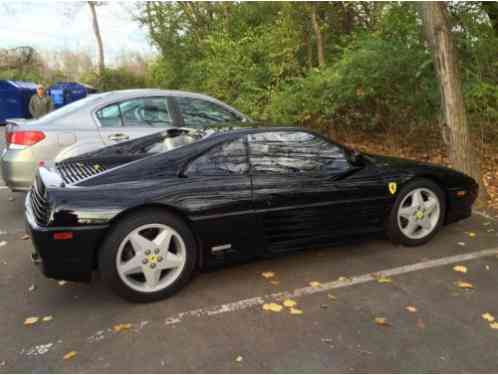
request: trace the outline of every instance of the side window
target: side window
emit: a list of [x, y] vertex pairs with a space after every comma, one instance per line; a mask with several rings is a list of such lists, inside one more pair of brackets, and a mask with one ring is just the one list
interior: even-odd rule
[[345, 170], [349, 168], [349, 164], [345, 156], [344, 152], [340, 147], [310, 133], [297, 131], [293, 132], [277, 132], [271, 132], [251, 134], [248, 138], [250, 154], [250, 159], [251, 165], [254, 171], [262, 173], [297, 174], [328, 174]]
[[220, 123], [236, 121], [241, 121], [242, 119], [234, 113], [214, 103], [201, 99], [186, 97], [175, 97], [180, 112], [184, 120], [185, 127], [199, 127], [215, 123]]
[[200, 175], [205, 176], [230, 175], [238, 174], [237, 175], [248, 173], [249, 167], [247, 157], [246, 146], [243, 138], [232, 141], [226, 142], [209, 150], [191, 162], [190, 163], [185, 171], [186, 176]]
[[120, 103], [110, 105], [98, 111], [97, 116], [102, 127], [114, 127], [118, 126], [137, 127], [165, 127], [172, 126], [172, 121], [170, 117], [166, 97], [147, 97], [128, 100]]
[[123, 121], [123, 125], [132, 127], [136, 126], [145, 127], [143, 126], [162, 127], [172, 126], [172, 122], [168, 112], [167, 99], [164, 97], [149, 97], [145, 98], [139, 98], [126, 101], [120, 103], [120, 109]]
[[122, 126], [121, 117], [118, 103], [106, 107], [100, 110], [96, 114], [98, 119], [102, 127], [118, 127]]

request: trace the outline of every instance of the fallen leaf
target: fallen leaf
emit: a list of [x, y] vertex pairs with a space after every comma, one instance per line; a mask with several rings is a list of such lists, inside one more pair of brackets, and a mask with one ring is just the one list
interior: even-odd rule
[[264, 309], [262, 310], [275, 312], [279, 312], [284, 308], [280, 305], [275, 303], [270, 303], [268, 304], [264, 304], [262, 308]]
[[465, 243], [463, 242], [458, 242], [458, 245], [463, 246], [465, 246]]
[[325, 343], [331, 343], [334, 341], [330, 338], [322, 338], [321, 341]]
[[386, 318], [384, 317], [377, 317], [375, 318], [375, 322], [377, 325], [386, 326], [390, 326], [390, 323], [388, 323]]
[[467, 233], [469, 237], [473, 237], [472, 238], [476, 236], [476, 233], [472, 232], [469, 232]]
[[52, 319], [53, 321], [53, 316], [49, 315], [50, 316], [44, 316], [42, 319], [42, 321], [47, 322], [51, 321]]
[[77, 354], [77, 352], [75, 351], [71, 351], [67, 353], [63, 356], [64, 360], [68, 360], [74, 358]]
[[498, 322], [492, 322], [494, 323], [490, 323], [490, 327], [495, 330], [498, 330]]
[[343, 282], [350, 282], [352, 281], [351, 278], [342, 276], [341, 276], [336, 280]]
[[238, 362], [242, 362], [243, 361], [243, 357], [239, 355], [239, 356], [236, 357], [235, 361]]
[[321, 283], [317, 281], [311, 281], [309, 284], [310, 286], [315, 288], [319, 288], [321, 287]]
[[382, 276], [377, 277], [376, 280], [379, 283], [391, 283], [392, 281], [393, 280], [389, 277], [385, 276], [380, 275]]
[[269, 271], [267, 272], [263, 272], [261, 275], [265, 278], [267, 279], [272, 278], [275, 276], [274, 272]]
[[336, 301], [337, 299], [334, 295], [330, 294], [328, 294], [328, 298], [331, 300]]
[[34, 324], [38, 322], [39, 321], [39, 317], [33, 316], [34, 317], [29, 317], [25, 319], [24, 324], [24, 325], [29, 326]]
[[409, 305], [405, 307], [406, 310], [413, 313], [416, 312], [417, 312], [417, 308], [415, 306]]
[[291, 307], [289, 311], [290, 311], [290, 314], [295, 315], [299, 315], [303, 314], [303, 311], [297, 308]]
[[467, 273], [467, 267], [466, 267], [462, 265], [457, 265], [453, 267], [453, 270], [457, 272], [463, 273]]
[[495, 317], [491, 314], [488, 312], [485, 313], [480, 316], [483, 318], [483, 319], [488, 321], [489, 322], [493, 322], [495, 321]]
[[33, 292], [36, 288], [36, 287], [33, 283], [28, 289], [29, 292]]
[[467, 282], [462, 281], [458, 281], [456, 284], [459, 288], [466, 289], [472, 289], [474, 288], [472, 284]]
[[0, 247], [2, 247], [6, 245], [7, 243], [7, 241], [1, 241], [0, 243]]
[[490, 233], [495, 232], [495, 230], [491, 228], [492, 229], [488, 229], [487, 232]]
[[288, 299], [284, 301], [283, 304], [286, 307], [293, 307], [297, 305], [296, 301], [289, 299]]
[[485, 265], [485, 268], [488, 272], [490, 270], [490, 266], [489, 265]]
[[30, 236], [28, 234], [24, 234], [20, 239], [22, 240], [26, 240], [30, 239]]
[[129, 330], [132, 326], [132, 324], [128, 323], [124, 324], [118, 324], [113, 326], [113, 331], [115, 332], [119, 332]]
[[68, 282], [64, 280], [60, 280], [59, 282], [58, 280], [58, 284], [59, 286], [63, 286]]

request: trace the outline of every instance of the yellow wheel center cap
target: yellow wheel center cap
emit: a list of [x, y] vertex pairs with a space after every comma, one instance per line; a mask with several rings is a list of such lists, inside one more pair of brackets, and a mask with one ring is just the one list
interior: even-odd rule
[[155, 255], [149, 255], [151, 256], [147, 256], [148, 261], [151, 263], [156, 263], [157, 261], [157, 256]]
[[416, 216], [416, 218], [420, 220], [420, 219], [424, 218], [424, 213], [421, 211], [417, 211]]

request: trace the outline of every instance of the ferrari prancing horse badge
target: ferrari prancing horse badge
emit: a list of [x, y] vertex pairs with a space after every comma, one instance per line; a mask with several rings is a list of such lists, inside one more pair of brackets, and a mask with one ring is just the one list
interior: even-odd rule
[[388, 184], [389, 192], [394, 195], [395, 194], [397, 190], [397, 186], [396, 182], [391, 182]]

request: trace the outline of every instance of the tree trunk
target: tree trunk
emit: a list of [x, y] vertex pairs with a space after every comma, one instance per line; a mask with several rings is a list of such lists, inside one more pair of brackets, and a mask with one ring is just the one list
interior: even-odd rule
[[313, 29], [315, 35], [317, 50], [318, 59], [318, 63], [320, 67], [325, 65], [324, 49], [322, 35], [320, 28], [317, 12], [317, 5], [313, 3], [311, 5], [311, 21]]
[[97, 43], [98, 49], [97, 59], [98, 71], [99, 76], [103, 76], [105, 68], [103, 43], [99, 27], [96, 10], [96, 3], [93, 1], [87, 1], [90, 8], [92, 16], [92, 23]]
[[[481, 179], [479, 157], [471, 142], [464, 101], [455, 45], [451, 34], [448, 17], [448, 11], [446, 2], [423, 2], [421, 6], [425, 33], [432, 51], [433, 60], [436, 70], [439, 82], [443, 120], [443, 131], [447, 134], [450, 161], [453, 167], [471, 176], [479, 183]], [[484, 193], [484, 189], [480, 188], [481, 193]]]
[[311, 70], [313, 66], [313, 51], [312, 46], [310, 42], [310, 36], [308, 30], [305, 30], [304, 35], [304, 45], [306, 52], [306, 61], [308, 69]]

